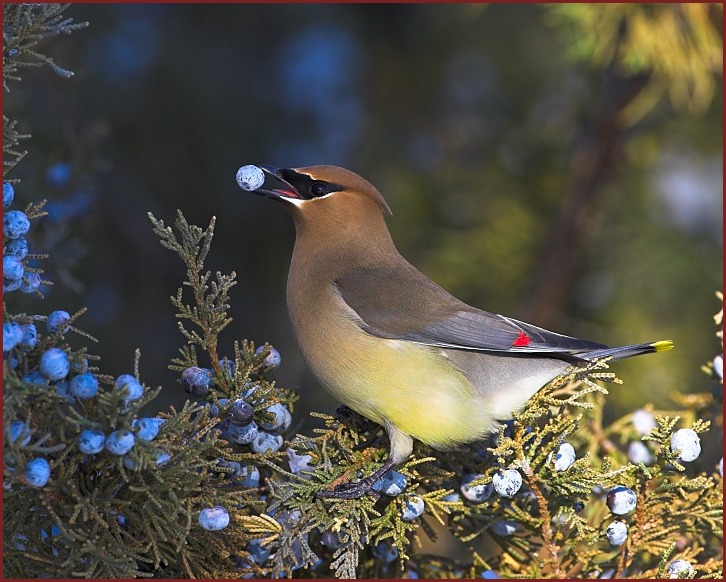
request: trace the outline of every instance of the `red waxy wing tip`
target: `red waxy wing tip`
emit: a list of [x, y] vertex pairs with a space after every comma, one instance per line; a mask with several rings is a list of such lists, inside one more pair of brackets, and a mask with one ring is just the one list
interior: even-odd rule
[[529, 345], [531, 340], [523, 331], [519, 331], [519, 335], [512, 344], [512, 347], [524, 347]]

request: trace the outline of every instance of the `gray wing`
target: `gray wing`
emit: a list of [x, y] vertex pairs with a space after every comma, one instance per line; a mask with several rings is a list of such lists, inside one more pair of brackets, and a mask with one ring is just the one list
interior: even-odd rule
[[573, 354], [608, 347], [601, 344], [561, 335], [508, 317], [476, 309], [462, 302], [437, 285], [404, 260], [391, 266], [359, 269], [336, 280], [335, 284], [342, 298], [359, 317], [361, 328], [372, 335], [392, 339], [401, 339], [444, 348], [517, 353], [534, 353]]

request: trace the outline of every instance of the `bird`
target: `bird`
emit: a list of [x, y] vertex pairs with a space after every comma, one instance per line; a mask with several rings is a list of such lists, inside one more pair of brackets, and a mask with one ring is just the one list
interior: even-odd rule
[[359, 414], [384, 427], [390, 442], [388, 457], [381, 467], [365, 478], [318, 492], [319, 497], [350, 499], [363, 497], [388, 470], [404, 462], [412, 454], [414, 438], [442, 452], [490, 435], [540, 389], [572, 365], [583, 365], [608, 356], [614, 360], [671, 349], [674, 342], [666, 340], [615, 347], [556, 333], [519, 320], [473, 307], [456, 298], [417, 269], [397, 251], [384, 217], [392, 212], [382, 193], [367, 180], [352, 171], [327, 165], [293, 168], [243, 166], [236, 177], [240, 187], [282, 203], [291, 213], [297, 231], [287, 280], [286, 299], [292, 327], [303, 356], [314, 375], [333, 396]]

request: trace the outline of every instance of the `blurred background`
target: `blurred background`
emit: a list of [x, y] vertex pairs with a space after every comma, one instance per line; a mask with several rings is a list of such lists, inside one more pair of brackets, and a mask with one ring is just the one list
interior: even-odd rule
[[[285, 282], [294, 239], [293, 223], [282, 207], [237, 188], [236, 168], [248, 163], [292, 167], [321, 164], [342, 165], [362, 174], [381, 190], [395, 213], [387, 220], [400, 252], [425, 273], [466, 302], [558, 331], [614, 345], [673, 338], [675, 351], [618, 363], [616, 371], [626, 385], [612, 388], [605, 415], [611, 419], [650, 402], [668, 408], [672, 391], [708, 391], [709, 381], [698, 368], [720, 350], [711, 316], [719, 308], [713, 292], [722, 287], [722, 8], [712, 5], [168, 5], [78, 4], [65, 14], [91, 26], [49, 44], [49, 55], [76, 74], [69, 80], [29, 69], [6, 97], [5, 113], [33, 136], [25, 145], [31, 152], [13, 174], [25, 181], [15, 190], [19, 205], [47, 197], [49, 214], [31, 233], [31, 247], [52, 256], [41, 263], [55, 286], [45, 289], [45, 310], [90, 308], [77, 325], [102, 340], [91, 347], [108, 375], [132, 372], [134, 348], [142, 349], [141, 374], [146, 384], [164, 386], [157, 409], [186, 400], [167, 365], [182, 343], [170, 301], [185, 276], [180, 260], [155, 239], [146, 212], [172, 222], [178, 207], [191, 222], [204, 226], [216, 215], [216, 234], [208, 263], [210, 270], [236, 271], [239, 282], [231, 294], [234, 323], [222, 334], [220, 353], [233, 357], [233, 340], [270, 341], [282, 353], [283, 365], [274, 375], [280, 384], [301, 390], [297, 419], [314, 410], [331, 412], [337, 405], [309, 374], [291, 333], [285, 302]], [[31, 297], [11, 297], [21, 311], [39, 312]]]

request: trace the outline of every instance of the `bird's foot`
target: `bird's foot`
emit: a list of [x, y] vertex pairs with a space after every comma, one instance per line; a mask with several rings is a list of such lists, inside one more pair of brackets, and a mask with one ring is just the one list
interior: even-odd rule
[[393, 460], [389, 458], [381, 467], [372, 474], [366, 478], [354, 483], [345, 483], [335, 486], [332, 490], [326, 489], [322, 489], [317, 492], [315, 496], [317, 498], [350, 499], [357, 499], [368, 493], [379, 494], [372, 489], [374, 485], [394, 464]]

